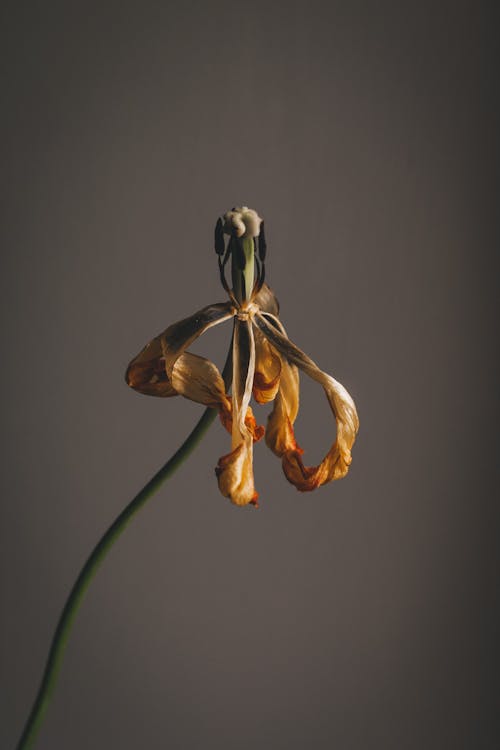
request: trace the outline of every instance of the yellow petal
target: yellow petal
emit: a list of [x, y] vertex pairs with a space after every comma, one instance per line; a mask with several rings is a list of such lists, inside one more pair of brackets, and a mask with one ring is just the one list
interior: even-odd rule
[[230, 302], [211, 305], [204, 308], [192, 315], [170, 326], [159, 337], [165, 362], [167, 374], [172, 381], [172, 371], [178, 357], [201, 335], [210, 328], [223, 322], [234, 316], [234, 309]]
[[253, 453], [251, 436], [249, 435], [240, 442], [230, 453], [220, 458], [215, 471], [218, 479], [219, 488], [223, 496], [227, 497], [235, 504], [241, 506], [249, 504], [257, 505], [258, 494], [254, 488], [253, 467]]
[[265, 434], [265, 440], [267, 445], [278, 457], [282, 457], [288, 450], [299, 450], [295, 440], [293, 427], [299, 408], [299, 374], [296, 366], [283, 359], [278, 393], [275, 400], [273, 410], [269, 416]]
[[255, 372], [253, 386], [253, 396], [258, 403], [267, 403], [273, 400], [278, 392], [281, 370], [281, 358], [258, 329], [255, 329], [255, 335], [256, 357]]
[[232, 382], [233, 450], [247, 433], [245, 420], [252, 393], [253, 381], [255, 369], [255, 344], [253, 328], [249, 320], [240, 320], [236, 318], [234, 322], [233, 345], [233, 377]]
[[255, 490], [253, 472], [253, 431], [246, 425], [255, 367], [255, 346], [252, 325], [248, 320], [235, 320], [233, 339], [233, 370], [232, 393], [232, 431], [231, 452], [220, 459], [216, 471], [221, 493], [237, 505], [256, 504], [258, 495]]
[[173, 369], [178, 359], [192, 342], [208, 329], [232, 317], [234, 313], [231, 303], [219, 303], [204, 308], [193, 315], [171, 326], [145, 346], [141, 351], [130, 363], [127, 369], [125, 377], [128, 385], [141, 393], [154, 396], [167, 397], [177, 395], [178, 391], [174, 386]]
[[[255, 329], [256, 363], [253, 390], [254, 399], [259, 403], [267, 403], [273, 400], [278, 392], [281, 367], [281, 358], [258, 329]], [[269, 286], [264, 284], [254, 299], [254, 304], [258, 305], [261, 311], [277, 315], [279, 311], [279, 303]]]
[[172, 385], [178, 393], [186, 398], [213, 408], [221, 408], [227, 412], [230, 407], [230, 401], [226, 394], [223, 378], [217, 366], [208, 359], [186, 352], [177, 359], [172, 369]]
[[150, 342], [144, 348], [130, 363], [127, 369], [125, 377], [127, 384], [132, 388], [143, 394], [162, 397], [168, 397], [177, 395], [176, 391], [173, 387], [167, 375], [160, 339], [160, 336]]
[[354, 402], [344, 387], [332, 377], [320, 370], [314, 362], [289, 340], [280, 321], [272, 315], [264, 314], [257, 314], [254, 319], [255, 324], [272, 344], [289, 363], [297, 366], [307, 374], [322, 385], [337, 423], [337, 432], [336, 439], [324, 459], [318, 466], [310, 467], [304, 466], [301, 456], [303, 451], [297, 446], [293, 432], [295, 398], [298, 409], [298, 391], [282, 371], [280, 389], [266, 434], [266, 440], [274, 452], [282, 457], [283, 470], [288, 480], [302, 491], [309, 491], [327, 482], [341, 478], [347, 473], [351, 462], [351, 451], [359, 426], [359, 421]]
[[[253, 411], [249, 405], [245, 418], [245, 424], [252, 436], [253, 442], [258, 442], [264, 436], [265, 430], [263, 426], [257, 424]], [[232, 403], [228, 398], [227, 409], [221, 410], [220, 418], [223, 425], [230, 434], [232, 434], [233, 419], [232, 418]]]

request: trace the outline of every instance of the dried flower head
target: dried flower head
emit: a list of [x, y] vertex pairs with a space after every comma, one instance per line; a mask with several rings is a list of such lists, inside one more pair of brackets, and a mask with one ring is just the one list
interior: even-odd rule
[[[288, 338], [279, 316], [278, 301], [264, 280], [266, 249], [264, 223], [255, 210], [237, 206], [220, 218], [215, 227], [215, 248], [218, 258], [221, 282], [229, 297], [228, 301], [210, 305], [169, 327], [146, 346], [131, 362], [126, 373], [126, 382], [142, 394], [166, 397], [179, 395], [219, 410], [222, 423], [231, 435], [231, 451], [219, 459], [216, 472], [221, 493], [237, 505], [257, 504], [258, 495], [254, 486], [253, 459], [253, 443], [265, 436], [266, 445], [281, 459], [285, 476], [299, 491], [310, 491], [328, 482], [346, 476], [351, 462], [351, 451], [359, 426], [359, 422], [354, 402], [344, 387], [330, 375], [324, 372]], [[337, 425], [335, 441], [321, 463], [316, 466], [305, 466], [302, 460], [303, 451], [296, 442], [293, 426], [299, 409], [299, 370], [303, 371], [323, 387]], [[207, 330], [227, 320], [233, 320], [232, 352], [233, 364], [231, 395], [227, 393], [221, 374], [215, 364], [188, 351], [188, 347]], [[250, 404], [252, 395], [257, 403], [274, 403], [265, 429], [257, 425]], [[226, 282], [225, 267], [231, 258], [232, 287]]]

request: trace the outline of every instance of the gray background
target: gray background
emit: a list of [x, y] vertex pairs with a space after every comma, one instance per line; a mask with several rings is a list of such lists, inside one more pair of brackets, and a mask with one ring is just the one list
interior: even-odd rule
[[[122, 381], [128, 359], [165, 326], [210, 302], [222, 300], [212, 246], [213, 223], [219, 214], [239, 202], [257, 208], [267, 221], [270, 281], [281, 300], [283, 319], [292, 338], [349, 389], [359, 406], [361, 429], [349, 478], [310, 494], [300, 495], [283, 477], [279, 462], [260, 444], [254, 454], [261, 509], [237, 510], [219, 495], [212, 470], [230, 442], [218, 424], [195, 454], [127, 530], [94, 582], [76, 621], [55, 696], [36, 747], [42, 750], [121, 748], [299, 748], [352, 750], [498, 747], [499, 688], [495, 610], [496, 557], [493, 470], [497, 456], [495, 341], [496, 226], [493, 160], [496, 135], [494, 57], [498, 26], [486, 3], [212, 3], [190, 0], [184, 3], [24, 4], [9, 8], [2, 24], [4, 64], [2, 278], [2, 649], [1, 748], [12, 748], [32, 702], [60, 608], [83, 561], [107, 525], [188, 434], [202, 408], [180, 399], [165, 401], [135, 395]], [[296, 432], [310, 462], [319, 460], [333, 438], [332, 420], [319, 389], [303, 379], [302, 409]], [[222, 363], [231, 333], [229, 324], [206, 335], [194, 349]]]

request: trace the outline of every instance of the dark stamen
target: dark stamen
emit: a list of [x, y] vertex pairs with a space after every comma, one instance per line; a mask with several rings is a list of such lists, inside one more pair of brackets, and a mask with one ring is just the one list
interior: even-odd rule
[[260, 227], [260, 233], [258, 239], [258, 252], [260, 260], [264, 261], [266, 256], [267, 246], [265, 237], [264, 224], [263, 220]]
[[221, 283], [223, 287], [228, 294], [230, 293], [230, 290], [225, 277], [224, 264], [219, 255], [219, 270]]
[[219, 256], [225, 253], [225, 246], [223, 228], [223, 223], [221, 218], [219, 218], [216, 224], [214, 234], [215, 244], [214, 242], [216, 252]]
[[252, 292], [251, 298], [253, 298], [257, 295], [261, 289], [264, 283], [265, 275], [265, 266], [264, 262], [260, 262], [258, 257], [259, 256], [255, 255], [256, 267], [256, 278]]
[[258, 282], [258, 290], [256, 291], [260, 291], [264, 283], [265, 277], [265, 265], [266, 264], [262, 263], [261, 273]]
[[231, 254], [231, 244], [229, 244], [223, 259], [219, 254], [218, 261], [219, 271], [221, 284], [235, 306], [238, 306], [234, 295], [227, 282], [225, 274], [225, 266]]

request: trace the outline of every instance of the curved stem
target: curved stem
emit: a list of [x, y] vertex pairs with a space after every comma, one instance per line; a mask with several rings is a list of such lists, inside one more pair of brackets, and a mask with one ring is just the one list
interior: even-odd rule
[[[216, 409], [207, 408], [193, 430], [179, 449], [152, 478], [118, 516], [99, 541], [84, 565], [70, 593], [60, 617], [52, 642], [40, 687], [16, 750], [26, 750], [32, 746], [42, 722], [53, 692], [73, 622], [88, 587], [103, 560], [117, 539], [124, 531], [131, 520], [147, 501], [187, 458], [201, 440], [218, 413]], [[230, 355], [224, 369], [224, 376], [230, 369]]]

